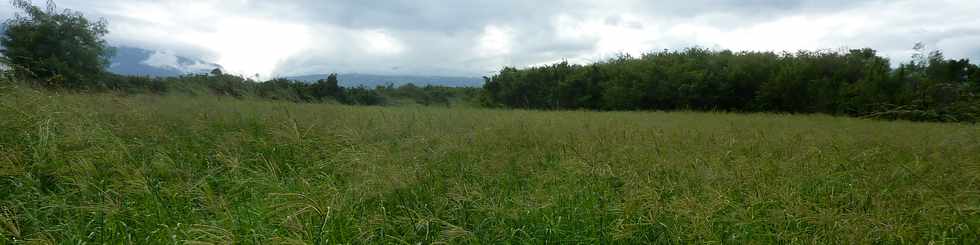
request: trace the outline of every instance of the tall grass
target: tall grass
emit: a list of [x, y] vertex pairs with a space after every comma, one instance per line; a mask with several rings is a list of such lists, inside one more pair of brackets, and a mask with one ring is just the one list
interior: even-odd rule
[[213, 97], [77, 95], [5, 88], [0, 96], [0, 242], [115, 243], [314, 243], [678, 243], [699, 242], [746, 243], [980, 243], [980, 127], [974, 125], [871, 121], [815, 115], [633, 112], [552, 112], [410, 107], [358, 107], [271, 102]]

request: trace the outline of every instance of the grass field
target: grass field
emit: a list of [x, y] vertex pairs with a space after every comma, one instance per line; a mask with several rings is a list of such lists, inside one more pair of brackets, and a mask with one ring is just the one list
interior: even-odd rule
[[422, 107], [358, 107], [270, 102], [212, 97], [76, 95], [7, 88], [0, 96], [0, 243], [36, 242], [113, 244], [236, 243], [288, 244], [381, 243], [400, 244], [433, 243], [781, 243], [980, 243], [980, 125], [872, 121], [819, 115], [793, 115], [668, 112], [551, 112]]

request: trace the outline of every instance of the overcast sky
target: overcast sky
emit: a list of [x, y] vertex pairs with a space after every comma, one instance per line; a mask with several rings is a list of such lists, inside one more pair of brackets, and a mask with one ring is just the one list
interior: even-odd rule
[[[557, 0], [543, 1], [521, 0], [393, 0], [389, 1], [265, 0], [58, 0], [59, 7], [76, 9], [91, 17], [101, 17], [109, 20], [109, 40], [111, 44], [146, 48], [219, 63], [232, 72], [267, 76], [324, 73], [361, 73], [480, 76], [490, 74], [505, 66], [523, 67], [565, 60], [577, 63], [587, 63], [604, 59], [619, 53], [637, 54], [647, 51], [697, 46], [720, 49], [745, 50], [771, 50], [828, 49], [873, 47], [896, 62], [908, 60], [915, 42], [922, 42], [932, 49], [942, 49], [947, 57], [980, 60], [980, 1], [976, 0], [674, 0]], [[14, 10], [0, 7], [0, 17], [9, 18]]]

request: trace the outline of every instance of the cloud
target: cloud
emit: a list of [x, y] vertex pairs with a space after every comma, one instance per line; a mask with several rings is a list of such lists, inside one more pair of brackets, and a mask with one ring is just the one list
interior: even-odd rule
[[[648, 51], [696, 46], [740, 50], [768, 50], [827, 49], [872, 47], [896, 61], [906, 61], [914, 43], [923, 42], [934, 49], [943, 49], [948, 57], [980, 58], [980, 46], [975, 45], [980, 37], [980, 2], [973, 0], [721, 0], [618, 0], [614, 1], [558, 0], [551, 1], [491, 0], [452, 1], [448, 0], [328, 1], [301, 0], [289, 1], [213, 0], [108, 0], [100, 1], [60, 0], [60, 6], [82, 11], [89, 15], [108, 19], [110, 23], [110, 43], [171, 51], [176, 55], [215, 61], [235, 73], [269, 76], [340, 72], [486, 76], [504, 66], [525, 66], [565, 60], [578, 63], [594, 62], [621, 53], [637, 54]], [[0, 16], [10, 15], [0, 10]]]
[[493, 25], [490, 25], [485, 27], [485, 28], [479, 39], [479, 44], [478, 52], [481, 57], [493, 57], [509, 55], [511, 54], [513, 46], [513, 30], [508, 27], [501, 27]]
[[[198, 60], [192, 60], [178, 56], [172, 52], [166, 51], [155, 51], [150, 53], [146, 59], [140, 62], [142, 64], [162, 69], [179, 71], [181, 73], [196, 73], [207, 72], [213, 69], [221, 67], [214, 64], [202, 62]], [[110, 66], [115, 67], [121, 64], [115, 63]]]
[[141, 62], [142, 63], [151, 66], [159, 68], [176, 68], [180, 66], [178, 62], [178, 57], [172, 53], [160, 51], [156, 51], [150, 55], [147, 59]]
[[362, 31], [357, 34], [361, 42], [361, 49], [365, 52], [372, 55], [388, 56], [401, 54], [405, 49], [401, 42], [385, 32], [381, 30], [368, 30], [366, 31]]

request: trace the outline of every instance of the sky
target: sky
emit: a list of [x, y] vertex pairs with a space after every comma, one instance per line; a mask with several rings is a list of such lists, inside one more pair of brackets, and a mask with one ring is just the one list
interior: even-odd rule
[[[136, 47], [219, 63], [229, 72], [241, 74], [259, 74], [263, 77], [332, 73], [364, 73], [410, 75], [479, 76], [493, 74], [504, 66], [525, 67], [563, 61], [584, 64], [600, 61], [624, 53], [636, 55], [651, 51], [692, 47], [756, 51], [787, 51], [873, 47], [895, 63], [909, 60], [915, 43], [922, 42], [930, 49], [943, 51], [947, 57], [980, 60], [980, 1], [974, 0], [558, 0], [390, 0], [384, 1], [362, 0], [76, 0], [57, 0], [58, 7], [82, 11], [87, 17], [107, 19], [110, 32], [106, 38], [112, 45]], [[16, 10], [0, 6], [0, 18], [10, 18]]]

